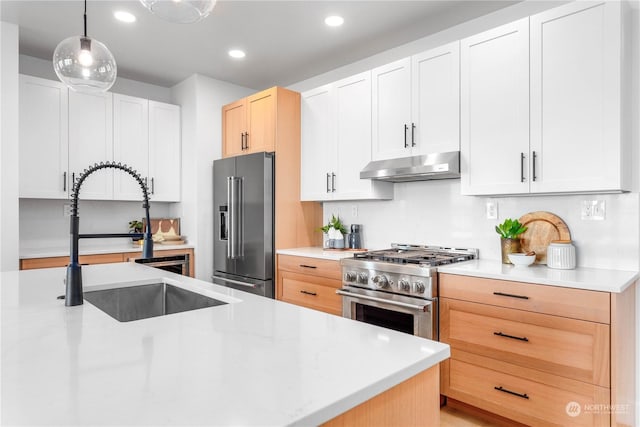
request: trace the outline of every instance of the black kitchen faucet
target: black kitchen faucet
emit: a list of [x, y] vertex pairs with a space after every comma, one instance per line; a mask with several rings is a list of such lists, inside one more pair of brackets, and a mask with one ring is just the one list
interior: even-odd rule
[[[81, 268], [78, 255], [80, 238], [120, 238], [143, 237], [144, 241], [142, 253], [142, 259], [153, 258], [153, 242], [151, 236], [150, 225], [148, 187], [138, 173], [129, 166], [114, 162], [102, 162], [95, 164], [84, 171], [73, 183], [70, 222], [70, 262], [67, 268], [66, 281], [65, 306], [74, 306], [83, 304], [83, 293]], [[145, 209], [146, 227], [145, 233], [80, 234], [79, 233], [78, 199], [80, 188], [86, 178], [95, 171], [108, 168], [119, 169], [129, 174], [137, 181], [141, 188], [143, 193], [143, 208]]]

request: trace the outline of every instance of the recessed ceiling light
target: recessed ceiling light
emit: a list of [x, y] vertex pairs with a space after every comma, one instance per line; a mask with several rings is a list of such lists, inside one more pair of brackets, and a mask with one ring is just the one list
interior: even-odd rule
[[233, 50], [229, 50], [228, 55], [234, 58], [244, 58], [246, 55], [244, 51], [236, 49], [231, 49]]
[[325, 20], [325, 24], [329, 26], [334, 27], [340, 26], [344, 23], [344, 19], [340, 16], [335, 15], [331, 16], [328, 16]]
[[136, 19], [135, 15], [131, 14], [130, 12], [124, 11], [118, 11], [114, 12], [114, 17], [118, 20], [127, 23], [131, 23], [136, 21]]

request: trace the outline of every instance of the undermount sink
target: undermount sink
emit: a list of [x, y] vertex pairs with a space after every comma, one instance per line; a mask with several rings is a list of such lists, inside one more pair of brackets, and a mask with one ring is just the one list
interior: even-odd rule
[[227, 303], [165, 283], [161, 282], [136, 286], [121, 287], [85, 292], [84, 299], [120, 322], [126, 322], [193, 310], [223, 305]]

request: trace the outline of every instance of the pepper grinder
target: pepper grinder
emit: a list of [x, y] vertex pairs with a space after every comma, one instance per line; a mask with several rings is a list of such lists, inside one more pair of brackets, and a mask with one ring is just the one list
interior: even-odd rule
[[361, 234], [360, 236], [361, 225], [359, 224], [353, 224], [350, 226], [349, 243], [349, 248], [354, 249], [361, 249], [362, 247]]

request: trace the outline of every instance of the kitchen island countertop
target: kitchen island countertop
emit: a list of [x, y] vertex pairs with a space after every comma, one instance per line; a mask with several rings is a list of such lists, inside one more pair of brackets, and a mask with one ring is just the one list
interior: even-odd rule
[[133, 263], [83, 266], [84, 291], [112, 287], [123, 280], [130, 285], [151, 283], [160, 279], [228, 303], [224, 305], [124, 323], [118, 322], [88, 302], [76, 307], [67, 307], [55, 297], [64, 293], [64, 268], [1, 272], [2, 392], [2, 425], [315, 425], [325, 422], [382, 392], [438, 364], [451, 355], [448, 345], [250, 294]]
[[486, 260], [480, 259], [436, 267], [439, 273], [445, 273], [494, 279], [532, 283], [606, 292], [621, 293], [636, 281], [639, 276], [638, 271], [631, 271], [600, 269], [581, 267], [569, 270], [553, 269], [545, 265], [515, 266], [508, 264], [503, 264], [498, 260]]

